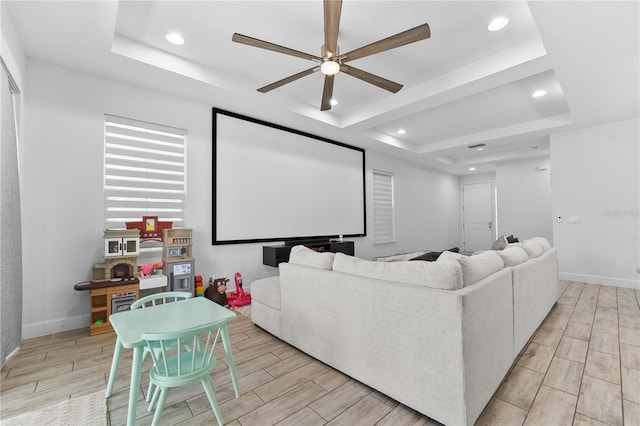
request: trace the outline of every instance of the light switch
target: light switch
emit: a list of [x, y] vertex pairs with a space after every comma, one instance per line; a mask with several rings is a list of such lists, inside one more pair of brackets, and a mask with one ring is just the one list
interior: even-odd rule
[[580, 224], [581, 222], [581, 217], [570, 217], [569, 219], [569, 223], [572, 224]]

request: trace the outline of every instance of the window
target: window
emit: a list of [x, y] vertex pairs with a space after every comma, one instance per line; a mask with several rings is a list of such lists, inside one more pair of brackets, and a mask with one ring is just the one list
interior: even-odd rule
[[373, 200], [374, 218], [373, 243], [387, 243], [395, 241], [394, 224], [394, 202], [393, 177], [392, 173], [374, 170], [373, 173]]
[[185, 177], [185, 155], [186, 131], [179, 129], [109, 115], [105, 115], [104, 166], [104, 190], [105, 210], [104, 214], [105, 228], [126, 228], [125, 221], [140, 221], [143, 216], [158, 216], [159, 220], [172, 221], [174, 227], [184, 227], [186, 182]]

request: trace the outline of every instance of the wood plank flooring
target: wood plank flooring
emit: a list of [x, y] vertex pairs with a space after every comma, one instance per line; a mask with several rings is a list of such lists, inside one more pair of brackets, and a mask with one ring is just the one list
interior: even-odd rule
[[[476, 425], [640, 425], [640, 291], [629, 289], [561, 281], [559, 301], [515, 362], [511, 370], [479, 419]], [[229, 325], [242, 396], [235, 400], [222, 349], [218, 354], [219, 363], [213, 375], [216, 393], [226, 424], [236, 426], [261, 425], [436, 425], [439, 424], [304, 354], [252, 324], [249, 318], [238, 313], [238, 318]], [[2, 419], [106, 388], [115, 340], [114, 335], [88, 336], [88, 328], [26, 340], [16, 354], [8, 359], [0, 372], [0, 424]], [[171, 390], [161, 424], [172, 425], [217, 424], [201, 386], [197, 385]], [[111, 426], [125, 425], [132, 351], [124, 350], [112, 397], [108, 401], [108, 421]], [[147, 388], [150, 359], [144, 365], [136, 424], [151, 424], [152, 413], [147, 413], [144, 398]]]

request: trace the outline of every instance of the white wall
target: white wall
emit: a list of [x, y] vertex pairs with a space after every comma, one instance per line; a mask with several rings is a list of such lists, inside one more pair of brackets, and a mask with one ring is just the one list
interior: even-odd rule
[[[640, 288], [639, 271], [635, 268], [640, 268], [640, 219], [639, 215], [640, 197], [640, 120], [636, 119], [623, 121], [555, 135], [551, 139], [551, 169], [553, 217], [563, 216], [563, 223], [553, 222], [554, 241], [559, 251], [561, 279], [601, 284]], [[579, 223], [571, 224], [570, 217], [579, 218]]]
[[550, 171], [550, 157], [544, 157], [506, 164], [497, 165], [496, 172], [497, 201], [499, 234], [508, 236], [512, 234], [521, 240], [539, 236], [544, 237], [553, 243]]
[[[211, 246], [211, 107], [230, 108], [214, 99], [211, 105], [197, 103], [141, 89], [29, 59], [27, 66], [27, 90], [25, 104], [25, 133], [21, 152], [23, 169], [23, 249], [24, 255], [23, 338], [89, 326], [89, 294], [73, 290], [73, 284], [90, 279], [91, 264], [102, 261], [103, 203], [102, 183], [104, 114], [107, 113], [182, 128], [188, 130], [186, 226], [194, 229], [194, 254], [197, 274], [207, 277], [212, 274], [232, 276], [237, 270], [242, 273], [247, 291], [255, 279], [277, 274], [277, 269], [262, 265], [262, 244], [247, 244], [224, 246]], [[355, 239], [357, 256], [370, 258], [376, 255], [428, 248], [441, 249], [458, 244], [458, 177], [425, 170], [402, 161], [387, 158], [368, 151], [366, 156], [368, 225], [371, 229], [371, 172], [373, 168], [396, 173], [396, 244], [373, 247], [370, 237]], [[234, 112], [252, 114], [232, 108]]]
[[[459, 177], [417, 167], [406, 162], [383, 156], [367, 150], [367, 232], [368, 236], [358, 240], [362, 242], [356, 244], [356, 256], [368, 259], [378, 256], [422, 250], [430, 250], [439, 251], [460, 245], [459, 223], [460, 219], [459, 203], [460, 199], [458, 191], [459, 185]], [[372, 228], [373, 222], [373, 199], [371, 191], [373, 169], [393, 173], [394, 181], [395, 231], [396, 243], [373, 244]]]
[[460, 179], [460, 189], [462, 189], [462, 185], [469, 184], [481, 183], [490, 182], [495, 182], [496, 176], [495, 172], [491, 172], [489, 173], [481, 173], [469, 175], [460, 176], [459, 181]]

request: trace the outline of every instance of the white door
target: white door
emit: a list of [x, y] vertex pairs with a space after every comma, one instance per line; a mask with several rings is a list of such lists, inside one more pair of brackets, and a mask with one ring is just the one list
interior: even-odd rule
[[470, 184], [463, 185], [463, 225], [464, 251], [470, 252], [490, 249], [496, 238], [494, 220], [495, 216], [494, 201], [494, 184], [490, 182], [486, 183]]

